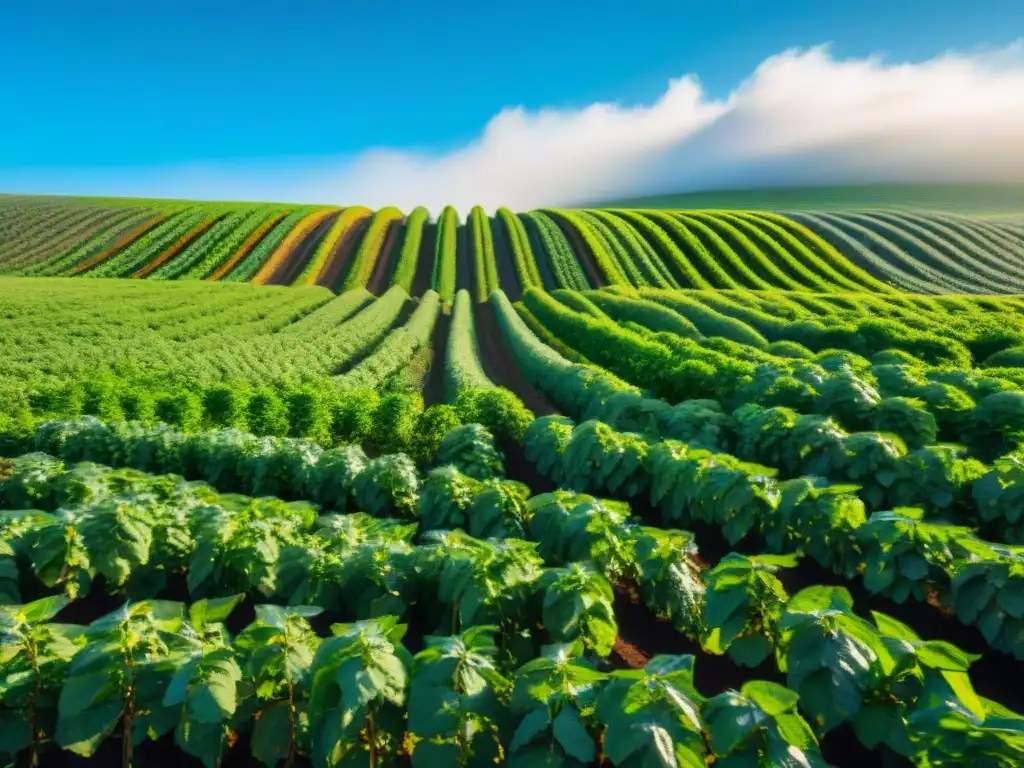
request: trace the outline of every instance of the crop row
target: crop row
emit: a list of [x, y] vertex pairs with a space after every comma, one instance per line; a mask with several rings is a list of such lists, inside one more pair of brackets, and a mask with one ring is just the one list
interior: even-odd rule
[[[600, 674], [586, 659], [609, 654], [617, 632], [609, 577], [633, 576], [657, 611], [698, 630], [708, 651], [728, 654], [750, 666], [773, 654], [792, 692], [777, 685], [764, 687], [787, 702], [775, 717], [802, 708], [813, 726], [802, 725], [800, 741], [760, 725], [740, 742], [755, 753], [779, 739], [778, 749], [813, 749], [815, 738], [849, 722], [866, 746], [882, 745], [915, 759], [990, 759], [994, 765], [1012, 765], [1020, 750], [1006, 730], [1020, 729], [1018, 716], [976, 696], [967, 672], [973, 658], [945, 642], [922, 642], [910, 629], [879, 613], [871, 624], [853, 615], [849, 596], [840, 588], [813, 587], [788, 599], [769, 574], [781, 561], [731, 556], [701, 577], [685, 532], [632, 526], [621, 511], [588, 497], [562, 493], [526, 498], [507, 484], [484, 485], [443, 467], [426, 479], [417, 505], [422, 523], [441, 508], [471, 510], [475, 525], [487, 518], [521, 526], [530, 540], [481, 541], [454, 530], [425, 535], [413, 546], [414, 525], [356, 514], [316, 518], [310, 506], [223, 496], [167, 478], [81, 465], [69, 471], [39, 455], [20, 458], [3, 487], [5, 502], [24, 507], [24, 492], [57, 511], [3, 516], [14, 561], [28, 555], [37, 576], [79, 594], [100, 574], [109, 589], [159, 593], [163, 579], [182, 569], [193, 599], [204, 594], [190, 620], [225, 620], [240, 591], [301, 603], [315, 601], [316, 609], [265, 607], [257, 617], [313, 616], [324, 609], [394, 627], [384, 614], [405, 614], [416, 605], [427, 624], [459, 633], [488, 626], [495, 671], [544, 669], [577, 691], [559, 704], [579, 716], [582, 736], [596, 758], [596, 733], [614, 734], [613, 725], [585, 704], [576, 683], [566, 677], [567, 665], [591, 670], [590, 683], [613, 686], [618, 678], [641, 683], [649, 691], [666, 664], [675, 672], [692, 669], [693, 659], [653, 659], [642, 672]], [[340, 452], [334, 475], [354, 488], [356, 501], [372, 508], [379, 493], [394, 499], [403, 474], [384, 468], [385, 458], [354, 468]], [[658, 714], [677, 751], [683, 745], [702, 761], [708, 757], [703, 718], [657, 707], [658, 699], [630, 705], [647, 722]], [[180, 610], [162, 603], [144, 602], [94, 623], [85, 640], [113, 652], [107, 632], [128, 629], [144, 634], [148, 621], [130, 622], [152, 610]], [[229, 713], [222, 713], [210, 740], [177, 739], [180, 747], [214, 765], [224, 748]], [[91, 719], [101, 725], [88, 738], [70, 739], [58, 724], [55, 738], [60, 745], [89, 756], [120, 723], [131, 734], [131, 724]], [[546, 709], [560, 688], [544, 686], [541, 702], [556, 739], [543, 738], [522, 757], [524, 766], [553, 748], [573, 755], [558, 736], [557, 713]], [[54, 597], [12, 613], [21, 632], [55, 615], [65, 602]], [[179, 659], [178, 687], [208, 683], [201, 654]], [[55, 681], [74, 688], [74, 677], [97, 667], [78, 668], [75, 647]], [[538, 656], [537, 642], [523, 630], [541, 624], [549, 641], [566, 644]], [[992, 738], [965, 744], [959, 736], [963, 728], [991, 727]], [[684, 676], [694, 713], [704, 706], [690, 676]], [[635, 749], [605, 747], [605, 758], [629, 760]], [[298, 743], [276, 734], [277, 759]], [[512, 754], [535, 739], [513, 737], [505, 743]], [[44, 546], [45, 541], [71, 536], [73, 548]], [[910, 671], [921, 680], [920, 686], [896, 687]], [[110, 531], [132, 530], [111, 550]], [[116, 650], [108, 660], [130, 663]], [[180, 633], [187, 637], [207, 637], [206, 631]], [[66, 687], [54, 700], [59, 711]], [[719, 744], [719, 758], [733, 753]], [[464, 499], [466, 484], [478, 486]], [[374, 625], [362, 624], [360, 638]]]

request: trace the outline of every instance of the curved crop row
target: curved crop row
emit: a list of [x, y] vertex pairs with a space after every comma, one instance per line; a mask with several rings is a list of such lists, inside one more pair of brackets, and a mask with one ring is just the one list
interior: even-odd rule
[[307, 285], [318, 285], [325, 274], [332, 259], [342, 257], [337, 252], [339, 246], [347, 235], [366, 218], [372, 215], [372, 210], [359, 206], [350, 206], [342, 210], [318, 245], [313, 255], [303, 268], [295, 283]]
[[216, 253], [218, 246], [241, 227], [251, 227], [252, 223], [262, 219], [266, 213], [254, 210], [240, 210], [227, 215], [208, 228], [179, 252], [165, 258], [160, 265], [144, 274], [138, 274], [139, 278], [150, 274], [153, 279], [175, 279], [206, 259], [210, 253]]
[[51, 236], [30, 239], [8, 258], [0, 258], [0, 271], [7, 273], [21, 273], [35, 265], [49, 260], [91, 241], [97, 232], [102, 232], [125, 221], [138, 211], [134, 208], [110, 209], [87, 207], [75, 218], [64, 222]]
[[873, 249], [819, 214], [788, 212], [787, 217], [791, 220], [804, 225], [837, 249], [842, 248], [850, 259], [860, 264], [874, 276], [883, 280], [896, 289], [922, 294], [934, 294], [942, 292], [948, 288], [944, 283], [935, 281], [934, 277], [917, 275], [904, 270], [903, 266], [879, 254]]
[[507, 208], [498, 208], [497, 217], [504, 224], [512, 251], [515, 264], [515, 269], [521, 285], [524, 290], [529, 287], [543, 287], [544, 283], [539, 270], [535, 255], [531, 247], [529, 237], [521, 220]]
[[289, 213], [271, 226], [257, 238], [254, 234], [247, 243], [251, 246], [247, 251], [240, 247], [225, 264], [208, 279], [229, 282], [248, 282], [261, 268], [286, 238], [312, 211], [308, 208], [300, 208]]
[[769, 259], [759, 246], [752, 241], [741, 228], [728, 218], [717, 213], [701, 212], [694, 211], [686, 213], [687, 219], [705, 224], [714, 236], [721, 239], [722, 245], [729, 247], [763, 282], [775, 288], [794, 290], [806, 290], [811, 287], [793, 278]]
[[1019, 293], [1024, 288], [1024, 265], [1016, 264], [1006, 244], [994, 249], [991, 243], [977, 237], [968, 237], [963, 230], [950, 226], [945, 219], [929, 219], [906, 212], [870, 211], [873, 218], [900, 227], [957, 262], [962, 267], [970, 268], [977, 262], [990, 271], [995, 270], [1001, 275], [1010, 275]]
[[769, 222], [791, 236], [825, 265], [830, 272], [838, 276], [837, 283], [848, 286], [853, 290], [860, 290], [864, 288], [891, 293], [893, 289], [853, 263], [828, 242], [809, 228], [792, 219], [777, 213], [759, 211], [750, 215], [761, 222]]
[[169, 218], [176, 216], [179, 212], [157, 214], [147, 219], [120, 236], [108, 246], [89, 254], [75, 252], [67, 259], [59, 259], [60, 266], [51, 269], [41, 270], [36, 274], [42, 276], [47, 276], [55, 274], [79, 275], [85, 273], [103, 263], [112, 257], [122, 249], [153, 233], [166, 223]]
[[[592, 277], [589, 282], [595, 282], [603, 276], [604, 283], [611, 285], [638, 285], [642, 279], [636, 267], [630, 263], [630, 270], [634, 282], [627, 278], [622, 266], [616, 257], [616, 252], [605, 239], [604, 235], [581, 213], [565, 209], [546, 209], [540, 212], [551, 217], [560, 219], [580, 237], [583, 249], [587, 250], [600, 274]], [[577, 260], [586, 259], [588, 254], [577, 253]]]
[[263, 212], [252, 217], [236, 229], [204, 259], [193, 266], [183, 277], [190, 279], [204, 279], [210, 281], [216, 281], [227, 275], [281, 222], [289, 215], [285, 210], [275, 212]]
[[377, 349], [348, 372], [334, 379], [335, 384], [342, 390], [361, 389], [379, 390], [388, 378], [406, 366], [418, 350], [429, 344], [440, 310], [440, 297], [435, 291], [430, 290], [420, 298], [418, 305], [404, 326], [394, 329], [386, 336]]
[[[910, 256], [969, 292], [984, 293], [1006, 292], [1005, 276], [976, 261], [969, 268], [932, 246], [906, 227], [891, 223], [873, 215], [865, 213], [844, 212], [835, 216], [845, 222], [857, 224], [873, 232]], [[966, 255], [960, 254], [960, 261], [966, 259]]]
[[590, 209], [582, 213], [603, 232], [611, 244], [619, 243], [626, 251], [619, 259], [626, 265], [634, 262], [641, 275], [636, 284], [644, 284], [652, 287], [667, 288], [679, 287], [650, 243], [642, 237], [631, 223], [598, 209]]
[[449, 206], [443, 210], [439, 219], [432, 276], [432, 287], [440, 296], [443, 303], [447, 308], [454, 301], [457, 273], [457, 238], [459, 223], [459, 217], [457, 212], [453, 207]]
[[704, 247], [704, 252], [717, 263], [724, 262], [731, 278], [743, 287], [762, 290], [766, 290], [773, 287], [771, 283], [761, 278], [731, 245], [701, 218], [680, 212], [672, 215], [691, 231]]
[[458, 394], [465, 389], [491, 388], [495, 386], [487, 376], [481, 363], [473, 315], [472, 304], [468, 291], [461, 290], [456, 293], [447, 344], [445, 379], [445, 400], [449, 403], [455, 403]]
[[94, 233], [91, 237], [79, 244], [50, 258], [32, 265], [19, 271], [19, 276], [50, 276], [59, 274], [89, 258], [97, 255], [120, 242], [127, 243], [130, 236], [138, 237], [145, 233], [147, 224], [150, 228], [159, 222], [158, 217], [154, 217], [152, 210], [138, 209], [128, 216], [109, 223]]
[[532, 211], [518, 215], [529, 235], [531, 247], [535, 254], [540, 253], [544, 255], [557, 287], [580, 290], [591, 287], [582, 268], [565, 236], [554, 221], [540, 212]]
[[399, 286], [411, 293], [421, 246], [424, 226], [429, 219], [429, 213], [426, 208], [417, 207], [407, 216], [404, 238], [392, 282], [393, 285]]
[[404, 214], [396, 207], [386, 207], [375, 212], [342, 286], [342, 290], [366, 287], [370, 279], [377, 259], [381, 257], [381, 252], [389, 227], [393, 224], [402, 220]]
[[469, 223], [472, 233], [472, 247], [475, 265], [475, 301], [484, 302], [491, 291], [499, 289], [498, 270], [492, 232], [489, 219], [481, 207], [477, 206], [470, 211]]
[[607, 213], [634, 226], [655, 249], [666, 271], [672, 276], [677, 288], [707, 288], [709, 284], [684, 254], [673, 238], [659, 224], [635, 211], [625, 210], [615, 210]]
[[[124, 248], [85, 273], [91, 277], [117, 277], [130, 275], [143, 267], [154, 258], [154, 254], [160, 254], [173, 247], [196, 229], [211, 220], [209, 210], [202, 207], [191, 207], [170, 218]], [[76, 274], [82, 273], [84, 264], [75, 269]]]
[[221, 213], [202, 220], [182, 235], [156, 257], [130, 275], [134, 278], [144, 278], [152, 274], [161, 267], [177, 257], [222, 221], [226, 214]]
[[[254, 284], [266, 284], [290, 255], [294, 249], [322, 223], [329, 217], [338, 213], [337, 209], [327, 209], [311, 212], [304, 212], [300, 219], [274, 248], [274, 250], [251, 279]], [[235, 279], [233, 274], [230, 279]]]

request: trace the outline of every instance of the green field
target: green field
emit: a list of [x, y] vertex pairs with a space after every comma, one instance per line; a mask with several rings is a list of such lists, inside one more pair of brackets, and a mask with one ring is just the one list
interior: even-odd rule
[[995, 189], [971, 200], [951, 188], [718, 193], [574, 210], [438, 212], [277, 204], [1, 197], [0, 210], [0, 764], [55, 766], [622, 766], [978, 766], [1024, 766], [1024, 509], [1024, 223], [1024, 195]]

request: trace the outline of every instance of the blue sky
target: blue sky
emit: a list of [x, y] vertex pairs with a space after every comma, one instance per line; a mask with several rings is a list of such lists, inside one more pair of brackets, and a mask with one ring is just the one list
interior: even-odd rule
[[301, 158], [346, 158], [376, 146], [444, 153], [472, 141], [499, 111], [508, 106], [579, 108], [600, 100], [629, 105], [651, 103], [663, 93], [670, 78], [696, 73], [708, 98], [723, 98], [769, 56], [790, 48], [829, 43], [837, 59], [880, 53], [901, 60], [923, 60], [946, 51], [1006, 46], [1024, 31], [1024, 4], [1019, 0], [866, 0], [862, 2], [672, 2], [668, 0], [464, 2], [232, 1], [156, 3], [52, 0], [6, 4], [0, 29], [0, 102], [6, 106], [0, 124], [0, 178], [31, 187], [37, 171], [51, 184], [61, 173], [87, 169], [95, 180], [132, 168], [163, 167], [194, 163], [300, 162]]

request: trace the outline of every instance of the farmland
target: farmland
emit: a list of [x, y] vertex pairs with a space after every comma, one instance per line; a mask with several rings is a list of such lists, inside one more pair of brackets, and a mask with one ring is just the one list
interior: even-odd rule
[[128, 200], [1, 196], [0, 210], [0, 765], [393, 766], [1019, 766], [1024, 764], [1024, 512], [1024, 226], [1008, 212], [886, 205], [876, 196], [849, 204], [710, 202], [706, 206], [472, 211]]

